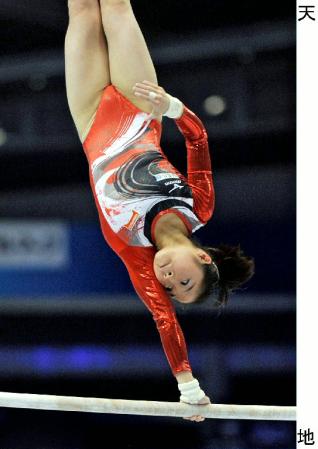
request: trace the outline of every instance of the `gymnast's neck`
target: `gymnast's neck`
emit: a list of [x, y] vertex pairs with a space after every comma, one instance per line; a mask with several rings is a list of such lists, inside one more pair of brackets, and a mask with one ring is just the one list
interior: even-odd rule
[[154, 233], [155, 242], [157, 250], [173, 246], [179, 245], [194, 246], [188, 236], [188, 231], [185, 225], [181, 219], [177, 215], [173, 213], [169, 213], [159, 218], [155, 226]]

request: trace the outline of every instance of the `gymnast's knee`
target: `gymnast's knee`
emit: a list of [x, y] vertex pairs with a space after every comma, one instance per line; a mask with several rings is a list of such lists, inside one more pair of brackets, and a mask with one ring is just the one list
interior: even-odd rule
[[132, 10], [130, 0], [100, 0], [101, 12], [102, 16], [102, 20], [106, 37], [110, 33], [117, 32], [126, 22], [126, 20], [130, 20], [132, 16]]
[[106, 9], [113, 9], [119, 12], [122, 11], [126, 11], [128, 7], [129, 9], [130, 7], [130, 0], [100, 0], [100, 4], [103, 11], [104, 7]]
[[68, 6], [69, 14], [70, 18], [80, 13], [91, 12], [95, 12], [95, 13], [99, 11], [99, 4], [98, 0], [68, 0]]

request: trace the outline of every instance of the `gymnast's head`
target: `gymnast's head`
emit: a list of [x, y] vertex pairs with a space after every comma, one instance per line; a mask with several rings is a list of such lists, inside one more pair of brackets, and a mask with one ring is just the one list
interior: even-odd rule
[[165, 247], [161, 249], [155, 254], [154, 263], [154, 271], [157, 278], [167, 291], [172, 299], [184, 304], [197, 303], [201, 303], [212, 296], [216, 296], [216, 304], [219, 306], [225, 305], [228, 301], [230, 292], [240, 287], [252, 277], [254, 273], [254, 262], [253, 258], [246, 256], [239, 246], [220, 245], [219, 247], [207, 247], [200, 245], [195, 239], [189, 239], [189, 244], [183, 244]]

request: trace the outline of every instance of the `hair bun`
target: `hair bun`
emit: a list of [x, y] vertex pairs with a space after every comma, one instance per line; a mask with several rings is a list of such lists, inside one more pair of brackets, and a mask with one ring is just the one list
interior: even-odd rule
[[241, 245], [232, 246], [221, 244], [219, 247], [209, 248], [208, 249], [212, 257], [218, 268], [220, 278], [218, 284], [219, 291], [217, 300], [220, 305], [227, 303], [231, 291], [238, 288], [252, 277], [254, 273], [255, 267], [254, 261], [252, 257], [246, 256], [239, 246]]
[[211, 256], [213, 263], [204, 265], [204, 278], [202, 291], [198, 297], [196, 302], [202, 302], [217, 290], [217, 301], [218, 305], [223, 305], [227, 303], [231, 291], [238, 288], [253, 276], [255, 269], [254, 259], [244, 254], [239, 245], [233, 246], [222, 244], [217, 247], [208, 247], [200, 245], [197, 241], [193, 240], [193, 244], [202, 249]]

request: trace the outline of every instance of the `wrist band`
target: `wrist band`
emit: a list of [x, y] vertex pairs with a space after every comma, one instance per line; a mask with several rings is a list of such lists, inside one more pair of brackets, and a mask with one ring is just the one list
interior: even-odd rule
[[205, 395], [204, 391], [200, 388], [199, 383], [197, 379], [192, 380], [194, 381], [178, 384], [179, 391], [181, 392], [180, 400], [187, 403], [194, 404], [198, 403], [198, 401], [204, 397], [205, 397]]
[[170, 100], [169, 106], [168, 110], [162, 115], [173, 119], [177, 119], [181, 117], [183, 113], [183, 109], [184, 107], [181, 101], [175, 97], [170, 96], [172, 95], [167, 94]]

